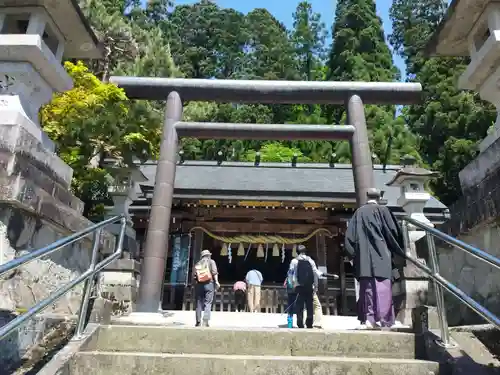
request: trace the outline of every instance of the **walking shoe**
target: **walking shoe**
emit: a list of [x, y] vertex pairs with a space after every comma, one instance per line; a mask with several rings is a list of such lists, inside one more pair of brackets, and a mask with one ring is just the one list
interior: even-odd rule
[[201, 325], [201, 323], [200, 322], [196, 322], [195, 327], [200, 327]]
[[203, 327], [209, 327], [209, 321], [208, 320], [204, 320], [203, 323]]
[[371, 322], [367, 321], [363, 323], [362, 323], [356, 328], [354, 329], [359, 330], [373, 330], [378, 329], [377, 326], [372, 324]]

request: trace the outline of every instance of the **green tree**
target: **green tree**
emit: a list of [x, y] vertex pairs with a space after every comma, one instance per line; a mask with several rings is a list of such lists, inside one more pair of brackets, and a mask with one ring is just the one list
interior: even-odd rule
[[[340, 81], [363, 81], [374, 82], [399, 80], [399, 70], [394, 66], [390, 50], [385, 40], [381, 19], [377, 15], [374, 0], [338, 0], [333, 31], [333, 40], [328, 63], [328, 79]], [[398, 158], [407, 153], [417, 155], [417, 139], [405, 125], [403, 119], [396, 117], [395, 106], [381, 106], [367, 105], [365, 108], [371, 147], [375, 162], [381, 163], [392, 162], [399, 163]], [[338, 142], [335, 146], [335, 152], [339, 161], [344, 162], [350, 159], [350, 151], [346, 142]], [[331, 108], [329, 114], [333, 123], [345, 123], [345, 106]]]
[[[297, 161], [302, 162], [307, 162], [311, 160], [308, 157], [304, 156], [302, 152], [297, 148], [292, 148], [285, 146], [279, 142], [266, 142], [258, 152], [260, 153], [261, 162], [290, 162], [294, 156], [297, 156]], [[244, 160], [249, 161], [254, 161], [257, 151], [254, 150], [250, 150], [245, 153]]]
[[121, 9], [125, 6], [120, 0], [114, 1], [102, 2], [95, 0], [83, 0], [82, 4], [82, 8], [86, 16], [89, 20], [103, 46], [104, 54], [104, 59], [90, 62], [90, 67], [93, 73], [106, 82], [111, 73], [118, 64], [126, 64], [132, 61], [139, 55], [140, 47], [140, 43], [137, 38], [131, 25], [121, 12]]
[[347, 81], [352, 80], [359, 80], [371, 82], [386, 81], [393, 81], [399, 78], [398, 69], [394, 66], [391, 53], [385, 41], [381, 18], [377, 17], [375, 2], [371, 0], [338, 0], [337, 5], [335, 19], [332, 32], [333, 42], [328, 63], [329, 71], [329, 80]]
[[296, 62], [294, 58], [294, 53], [293, 46], [288, 37], [288, 32], [285, 26], [280, 22], [271, 14], [265, 9], [257, 8], [246, 15], [247, 27], [251, 32], [249, 35], [247, 59], [247, 66], [251, 67], [250, 79], [295, 80], [299, 79]]
[[[74, 64], [66, 62], [65, 67], [74, 82], [74, 88], [66, 92], [56, 94], [51, 102], [43, 107], [40, 114], [41, 123], [44, 130], [56, 145], [58, 154], [74, 170], [72, 187], [77, 195], [85, 204], [85, 215], [92, 214], [96, 203], [101, 203], [106, 197], [106, 171], [99, 163], [103, 155], [114, 157], [126, 164], [131, 164], [135, 156], [143, 160], [156, 156], [157, 145], [159, 141], [159, 131], [146, 124], [129, 120], [129, 104], [124, 91], [112, 84], [104, 83], [91, 73], [83, 63]], [[98, 165], [93, 165], [97, 159]]]
[[488, 129], [495, 120], [496, 112], [492, 106], [482, 101], [476, 93], [458, 90], [457, 85], [458, 78], [466, 68], [467, 58], [427, 58], [423, 52], [423, 48], [436, 28], [446, 9], [446, 3], [441, 0], [395, 0], [391, 9], [391, 16], [394, 26], [394, 31], [390, 39], [396, 50], [407, 62], [408, 80], [420, 82], [423, 86], [424, 102], [420, 105], [407, 106], [403, 112], [409, 127], [420, 139], [420, 152], [425, 162], [438, 172], [439, 176], [432, 183], [433, 190], [444, 203], [452, 204], [461, 194], [458, 172], [473, 159], [476, 153], [478, 141], [484, 138]]
[[388, 39], [395, 52], [404, 59], [407, 67], [407, 73], [411, 79], [419, 71], [427, 59], [423, 54], [424, 49], [430, 36], [437, 28], [447, 8], [447, 1], [441, 0], [394, 0], [390, 10], [390, 16], [392, 23], [392, 33]]
[[[224, 35], [224, 19], [221, 19], [222, 15], [222, 11], [214, 2], [207, 0], [202, 0], [194, 4], [176, 6], [174, 10], [169, 17], [169, 35], [171, 39], [172, 50], [176, 64], [185, 75], [190, 78], [210, 78], [218, 76], [218, 53], [219, 42], [218, 38]], [[231, 25], [237, 31], [237, 25]]]
[[302, 79], [307, 81], [318, 80], [322, 78], [322, 67], [326, 51], [325, 42], [328, 35], [325, 25], [321, 20], [321, 14], [313, 12], [312, 6], [309, 1], [300, 1], [293, 16], [294, 20], [293, 27], [291, 34], [291, 38], [295, 52], [299, 71]]

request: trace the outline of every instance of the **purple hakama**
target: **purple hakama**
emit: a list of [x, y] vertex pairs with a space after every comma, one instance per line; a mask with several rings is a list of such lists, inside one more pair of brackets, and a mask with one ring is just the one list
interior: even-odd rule
[[392, 283], [390, 279], [378, 278], [360, 278], [359, 281], [358, 319], [363, 323], [367, 321], [373, 325], [378, 323], [383, 327], [390, 327], [394, 325], [395, 321], [395, 317], [392, 296]]

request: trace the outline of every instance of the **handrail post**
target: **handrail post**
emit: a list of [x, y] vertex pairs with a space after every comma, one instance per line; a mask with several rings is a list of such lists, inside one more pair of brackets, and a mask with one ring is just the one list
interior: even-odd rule
[[[451, 347], [452, 345], [450, 339], [449, 330], [446, 313], [443, 290], [442, 286], [433, 280], [433, 283], [436, 297], [437, 311], [438, 315], [441, 334], [441, 342], [444, 347]], [[436, 248], [434, 238], [432, 234], [426, 231], [426, 238], [429, 251], [429, 256], [430, 266], [432, 271], [435, 276], [440, 276], [439, 271], [439, 266]]]
[[408, 229], [409, 223], [403, 220], [401, 224], [402, 224], [403, 236], [403, 240], [405, 248], [404, 247], [405, 255], [407, 256], [411, 256], [411, 247], [409, 233], [409, 227]]
[[[75, 335], [75, 339], [79, 340], [82, 336], [85, 327], [85, 322], [88, 310], [90, 296], [94, 283], [95, 276], [95, 272], [92, 272], [92, 275], [85, 281], [79, 314]], [[90, 263], [89, 270], [95, 271], [98, 258], [102, 228], [98, 228], [94, 233], [91, 262]]]

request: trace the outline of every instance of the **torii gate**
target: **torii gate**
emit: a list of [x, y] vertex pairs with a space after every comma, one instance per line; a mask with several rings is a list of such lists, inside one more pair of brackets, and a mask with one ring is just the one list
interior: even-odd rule
[[[394, 104], [413, 104], [419, 101], [422, 89], [420, 83], [380, 82], [324, 82], [236, 80], [184, 79], [131, 77], [113, 76], [109, 81], [123, 88], [130, 99], [163, 100], [167, 98], [161, 143], [144, 256], [141, 268], [141, 278], [137, 308], [138, 312], [157, 312], [161, 299], [168, 248], [169, 231], [176, 170], [178, 141], [180, 137], [193, 137], [204, 139], [249, 139], [272, 140], [349, 140], [351, 147], [353, 174], [357, 205], [365, 204], [367, 189], [374, 187], [373, 168], [363, 103], [387, 105]], [[237, 103], [286, 104], [344, 104], [347, 108], [347, 125], [307, 125], [202, 123], [182, 122], [183, 101], [209, 101]]]

